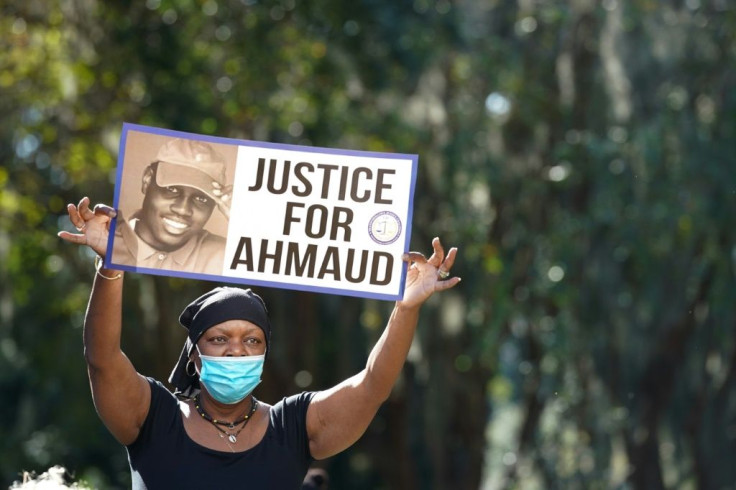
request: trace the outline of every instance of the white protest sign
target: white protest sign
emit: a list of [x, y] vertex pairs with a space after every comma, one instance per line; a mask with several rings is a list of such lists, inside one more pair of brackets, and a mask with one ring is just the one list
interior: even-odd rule
[[418, 156], [268, 143], [206, 136], [129, 124], [123, 125], [114, 204], [120, 215], [112, 223], [106, 264], [113, 268], [154, 274], [385, 299], [399, 299], [403, 291], [406, 268], [400, 256], [409, 249], [413, 198]]

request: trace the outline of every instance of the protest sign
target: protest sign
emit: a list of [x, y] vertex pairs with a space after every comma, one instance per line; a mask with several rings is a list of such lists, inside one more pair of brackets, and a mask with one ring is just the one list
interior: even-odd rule
[[384, 299], [401, 299], [407, 269], [400, 256], [408, 250], [411, 232], [413, 198], [418, 156], [269, 143], [200, 135], [125, 123], [121, 137], [114, 202], [119, 214], [112, 222], [106, 267], [162, 275]]

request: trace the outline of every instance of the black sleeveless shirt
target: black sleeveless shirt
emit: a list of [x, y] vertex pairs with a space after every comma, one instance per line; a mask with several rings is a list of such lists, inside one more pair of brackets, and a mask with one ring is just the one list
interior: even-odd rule
[[306, 392], [283, 399], [271, 408], [268, 428], [262, 440], [252, 448], [242, 452], [226, 452], [209, 449], [191, 440], [185, 430], [178, 399], [158, 381], [148, 378], [151, 389], [151, 403], [148, 414], [136, 441], [126, 447], [131, 470], [133, 490], [185, 489], [299, 489], [313, 459], [310, 454], [306, 426], [306, 413], [314, 393]]

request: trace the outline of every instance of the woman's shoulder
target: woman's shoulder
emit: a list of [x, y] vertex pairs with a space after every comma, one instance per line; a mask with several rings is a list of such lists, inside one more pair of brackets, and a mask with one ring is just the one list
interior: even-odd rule
[[285, 410], [291, 408], [302, 407], [307, 407], [310, 403], [316, 392], [306, 392], [306, 391], [297, 394], [285, 397], [280, 400], [271, 407], [272, 409], [279, 410]]
[[272, 406], [270, 406], [270, 414], [271, 424], [275, 426], [280, 427], [305, 424], [306, 414], [310, 403], [316, 392], [303, 392], [301, 393], [285, 397], [280, 400]]
[[151, 400], [150, 404], [151, 408], [157, 408], [163, 405], [163, 406], [178, 407], [180, 399], [160, 381], [152, 377], [144, 376], [144, 378], [148, 381], [151, 391]]
[[144, 377], [151, 387], [152, 390], [156, 390], [160, 392], [164, 392], [169, 394], [169, 395], [173, 396], [173, 393], [160, 381], [155, 378], [148, 376], [144, 376]]

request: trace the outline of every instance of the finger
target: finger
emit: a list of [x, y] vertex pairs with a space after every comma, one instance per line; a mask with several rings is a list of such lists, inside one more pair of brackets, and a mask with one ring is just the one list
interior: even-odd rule
[[85, 221], [91, 220], [94, 216], [94, 213], [91, 211], [89, 206], [90, 202], [88, 197], [85, 197], [80, 200], [78, 207], [79, 214], [81, 218]]
[[435, 284], [435, 291], [441, 291], [449, 289], [455, 286], [462, 281], [460, 277], [453, 277], [443, 281], [437, 281]]
[[78, 229], [82, 229], [85, 223], [79, 214], [78, 208], [73, 204], [67, 204], [67, 210], [71, 224]]
[[438, 269], [445, 271], [450, 271], [450, 270], [454, 264], [457, 253], [457, 247], [452, 247], [448, 253], [445, 259]]
[[433, 253], [428, 262], [436, 267], [440, 266], [445, 258], [445, 253], [439, 237], [435, 237], [432, 241]]
[[57, 233], [58, 237], [66, 241], [78, 244], [86, 244], [86, 236], [83, 234], [74, 234], [70, 232], [66, 231], [61, 231]]
[[109, 206], [102, 204], [97, 204], [94, 208], [94, 215], [98, 216], [101, 215], [106, 216], [112, 219], [117, 216], [117, 211], [113, 208]]
[[406, 262], [410, 262], [426, 263], [427, 261], [425, 256], [419, 252], [413, 252], [409, 252], [402, 255], [402, 260]]

